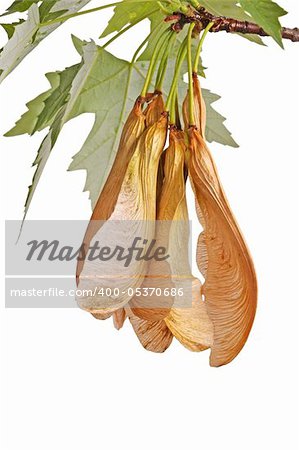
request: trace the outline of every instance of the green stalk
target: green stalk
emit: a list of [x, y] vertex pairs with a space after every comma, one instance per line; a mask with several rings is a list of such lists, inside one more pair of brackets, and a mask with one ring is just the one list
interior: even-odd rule
[[170, 123], [172, 124], [176, 124], [177, 122], [177, 106], [178, 94], [177, 85], [176, 88], [172, 95], [170, 108], [169, 115]]
[[176, 34], [174, 33], [173, 33], [167, 42], [167, 47], [165, 51], [164, 52], [157, 75], [156, 82], [156, 90], [161, 91], [162, 91], [164, 79], [165, 79], [166, 71], [168, 62], [168, 58], [176, 38]]
[[214, 24], [214, 22], [210, 22], [206, 28], [205, 29], [200, 39], [197, 50], [194, 62], [193, 68], [193, 72], [198, 73], [198, 69], [200, 56], [202, 49], [203, 43], [209, 31], [212, 27]]
[[159, 65], [156, 77], [155, 87], [157, 88], [165, 62], [165, 58], [168, 52], [168, 48], [171, 36], [171, 34], [166, 40], [165, 38], [164, 44], [162, 44], [160, 53], [162, 54], [161, 60]]
[[161, 10], [164, 14], [169, 15], [173, 13], [173, 10], [171, 8], [166, 6], [166, 7], [162, 4], [163, 3], [159, 1], [157, 2]]
[[[128, 94], [132, 75], [133, 67], [139, 53], [150, 37], [152, 35], [156, 32], [156, 30], [160, 25], [159, 23], [148, 35], [144, 40], [138, 47], [135, 52], [132, 58], [130, 63], [128, 77], [126, 85], [125, 96], [123, 96], [127, 99]], [[120, 116], [122, 120], [124, 116], [125, 110], [126, 112], [127, 101], [124, 101]]]
[[189, 94], [189, 125], [191, 126], [195, 125], [194, 112], [194, 97], [193, 88], [192, 67], [192, 32], [195, 25], [195, 23], [192, 23], [189, 28], [188, 32], [187, 41], [187, 54], [188, 72]]
[[177, 57], [175, 67], [175, 71], [173, 79], [165, 107], [166, 111], [170, 111], [171, 104], [172, 100], [172, 98], [176, 90], [181, 69], [184, 59], [185, 59], [187, 50], [186, 47], [187, 38], [185, 38], [180, 47]]
[[164, 35], [169, 33], [171, 31], [168, 29], [162, 32], [159, 37], [157, 43], [153, 52], [149, 67], [147, 74], [141, 94], [142, 97], [145, 97], [150, 85], [154, 72], [157, 63], [162, 49], [165, 43], [164, 39], [161, 44], [161, 41]]

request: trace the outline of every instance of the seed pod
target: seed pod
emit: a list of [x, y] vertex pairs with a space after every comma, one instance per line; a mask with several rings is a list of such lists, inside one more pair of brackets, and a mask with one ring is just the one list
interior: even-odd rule
[[192, 276], [192, 272], [189, 263], [189, 253], [188, 242], [189, 238], [188, 221], [188, 214], [186, 196], [184, 196], [176, 212], [174, 219], [174, 223], [179, 224], [172, 231], [172, 241], [174, 248], [170, 248], [170, 254], [177, 252], [178, 257], [172, 259], [172, 265], [171, 270], [174, 274], [179, 273], [177, 263], [184, 267], [183, 276], [173, 277], [177, 294], [182, 291], [182, 296], [177, 295], [175, 303], [168, 314], [165, 318], [165, 322], [168, 327], [177, 340], [188, 349], [192, 351], [202, 351], [210, 347], [213, 342], [213, 325], [207, 313], [205, 302], [203, 300], [201, 290], [201, 284], [199, 280]]
[[[128, 117], [123, 129], [117, 153], [113, 165], [93, 211], [83, 242], [83, 246], [88, 248], [91, 240], [98, 231], [103, 221], [108, 220], [113, 212], [118, 199], [121, 187], [130, 161], [135, 150], [136, 143], [145, 128], [145, 116], [141, 110], [145, 100], [139, 97], [136, 101], [132, 110]], [[78, 261], [76, 273], [77, 283], [84, 264], [84, 258]]]
[[205, 274], [205, 282], [203, 286], [203, 292], [208, 313], [214, 327], [214, 340], [211, 350], [210, 363], [213, 367], [229, 363], [240, 352], [246, 341], [255, 316], [257, 297], [257, 283], [253, 263], [245, 242], [230, 208], [225, 195], [212, 157], [199, 131], [194, 128], [190, 128], [189, 133], [190, 149], [188, 162], [190, 179], [201, 215], [201, 219], [204, 230], [204, 237], [199, 240], [199, 248], [206, 244], [206, 254], [198, 264]]
[[[193, 84], [194, 104], [194, 117], [195, 125], [201, 134], [202, 137], [205, 138], [206, 118], [206, 107], [205, 102], [203, 98], [201, 89], [198, 75], [194, 72], [192, 75]], [[189, 120], [189, 91], [184, 99], [183, 106], [183, 114], [185, 129], [188, 129], [189, 125], [190, 125]]]
[[[165, 110], [165, 107], [162, 95], [162, 92], [157, 91], [152, 95], [151, 100], [146, 109], [144, 113], [146, 118], [146, 126], [149, 126], [153, 124], [158, 121]], [[164, 174], [164, 152], [163, 152], [160, 159], [159, 163], [157, 181], [157, 192], [156, 196], [157, 202], [156, 201], [157, 206], [158, 206], [163, 184]]]
[[[131, 246], [137, 236], [140, 236], [149, 243], [154, 239], [154, 225], [156, 214], [156, 185], [159, 160], [166, 141], [168, 123], [168, 119], [165, 114], [153, 125], [145, 130], [137, 141], [134, 153], [129, 163], [114, 210], [109, 219], [101, 226], [99, 231], [93, 237], [93, 242], [103, 242], [113, 248], [120, 246], [127, 249]], [[100, 261], [93, 262], [86, 260], [80, 277], [79, 288], [83, 290], [84, 294], [77, 298], [80, 307], [100, 316], [115, 312], [119, 308], [125, 306], [132, 296], [134, 289], [140, 286], [147, 271], [147, 264], [145, 260], [132, 259], [129, 265], [125, 268], [123, 261], [114, 260], [106, 262]], [[119, 295], [108, 295], [108, 288], [114, 292], [116, 287], [119, 291]], [[96, 292], [96, 295], [90, 295], [91, 292]], [[115, 243], [112, 247], [110, 242]]]
[[157, 212], [157, 220], [170, 221], [172, 220], [180, 203], [185, 197], [185, 187], [184, 166], [186, 147], [184, 133], [173, 126], [170, 131], [169, 140], [169, 146], [164, 155], [164, 180], [159, 204]]
[[[190, 269], [188, 253], [188, 240], [189, 236], [188, 221], [188, 215], [185, 191], [184, 160], [186, 147], [184, 140], [184, 133], [173, 130], [171, 131], [170, 146], [165, 153], [165, 170], [166, 178], [163, 193], [159, 206], [159, 213], [164, 217], [172, 220], [172, 225], [167, 230], [167, 240], [169, 240], [169, 253], [171, 257], [167, 279], [165, 267], [159, 271], [159, 264], [156, 264], [157, 272], [153, 275], [154, 267], [151, 271], [152, 278], [146, 278], [142, 287], [152, 287], [154, 275], [161, 282], [158, 277], [165, 273], [165, 283], [171, 281], [171, 285], [177, 293], [173, 307], [173, 297], [166, 297], [162, 299], [167, 308], [146, 308], [147, 296], [143, 300], [145, 305], [130, 310], [130, 321], [140, 341], [148, 350], [158, 352], [166, 350], [171, 341], [172, 334], [187, 348], [193, 351], [202, 351], [211, 346], [213, 339], [213, 327], [206, 310], [201, 294], [201, 282], [193, 277]], [[172, 199], [177, 206], [174, 213], [171, 205]], [[168, 180], [178, 180], [175, 186]], [[166, 333], [165, 325], [170, 330]], [[178, 295], [181, 289], [183, 296]], [[138, 296], [137, 302], [142, 300]], [[151, 338], [155, 344], [150, 343]], [[176, 177], [178, 172], [181, 177]]]
[[[186, 146], [184, 140], [184, 134], [172, 127], [169, 140], [170, 140], [169, 147], [164, 153], [164, 180], [158, 206], [156, 232], [156, 248], [160, 247], [167, 249], [169, 245], [171, 222], [180, 203], [185, 195], [184, 162]], [[173, 296], [161, 296], [155, 295], [159, 288], [162, 292], [167, 292], [173, 288], [171, 269], [168, 260], [162, 261], [152, 260], [149, 265], [148, 273], [144, 280], [142, 287], [150, 290], [153, 294], [149, 296], [145, 294], [134, 298], [129, 302], [133, 313], [141, 319], [153, 321], [163, 319], [168, 314], [173, 302]], [[178, 255], [179, 260], [181, 255]]]

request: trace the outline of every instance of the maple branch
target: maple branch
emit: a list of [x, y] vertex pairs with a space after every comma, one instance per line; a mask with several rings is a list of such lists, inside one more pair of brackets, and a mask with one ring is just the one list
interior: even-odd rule
[[[197, 32], [206, 28], [211, 21], [214, 25], [208, 31], [213, 32], [225, 31], [229, 33], [255, 34], [261, 36], [269, 36], [269, 34], [265, 32], [263, 28], [254, 23], [246, 21], [240, 21], [235, 19], [222, 16], [216, 16], [210, 13], [205, 8], [201, 7], [198, 10], [190, 9], [190, 13], [186, 14], [180, 12], [169, 16], [164, 20], [169, 21], [175, 20], [175, 22], [172, 26], [172, 29], [177, 32], [181, 31], [186, 23], [196, 23]], [[284, 26], [281, 30], [282, 38], [290, 40], [294, 42], [299, 42], [299, 28], [285, 28]]]

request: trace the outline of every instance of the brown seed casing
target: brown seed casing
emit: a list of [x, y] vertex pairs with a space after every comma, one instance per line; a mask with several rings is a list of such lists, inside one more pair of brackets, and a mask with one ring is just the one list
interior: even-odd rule
[[165, 110], [165, 106], [164, 101], [162, 96], [162, 92], [157, 91], [156, 92], [152, 94], [152, 98], [144, 112], [146, 119], [146, 125], [147, 127], [152, 125], [160, 119], [161, 115]]
[[[156, 241], [156, 248], [161, 247], [168, 248], [169, 244], [171, 224], [177, 209], [180, 203], [185, 197], [184, 163], [186, 146], [184, 140], [184, 133], [173, 128], [170, 130], [169, 147], [164, 153], [164, 179], [157, 209]], [[154, 294], [150, 296], [140, 296], [136, 297], [130, 301], [130, 306], [133, 313], [141, 319], [153, 321], [165, 318], [169, 311], [173, 303], [173, 296], [158, 297]], [[171, 271], [168, 261], [157, 261], [153, 260], [149, 265], [148, 274], [144, 280], [143, 288], [159, 289], [170, 289], [174, 287]]]

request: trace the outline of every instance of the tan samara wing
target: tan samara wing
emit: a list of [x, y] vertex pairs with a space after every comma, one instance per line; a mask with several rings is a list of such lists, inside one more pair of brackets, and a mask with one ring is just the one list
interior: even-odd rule
[[[211, 155], [200, 133], [194, 128], [190, 128], [189, 133], [190, 145], [189, 164], [189, 173], [197, 202], [202, 214], [204, 225], [204, 238], [206, 246], [207, 256], [206, 278], [203, 287], [203, 292], [208, 313], [214, 327], [214, 341], [211, 352], [210, 363], [213, 367], [229, 363], [240, 352], [246, 341], [253, 323], [256, 309], [257, 297], [257, 283], [253, 263], [245, 242], [230, 208], [222, 188], [216, 168]], [[202, 261], [198, 266], [203, 266]]]
[[[205, 302], [203, 301], [201, 293], [201, 284], [199, 280], [194, 277], [191, 282], [192, 296], [192, 304], [185, 307], [179, 306], [175, 308], [172, 308], [168, 316], [164, 319], [167, 326], [178, 341], [188, 349], [197, 352], [205, 350], [213, 345], [213, 325], [207, 313]], [[189, 288], [187, 284], [185, 286], [185, 290]]]
[[[177, 294], [175, 300], [175, 302], [168, 315], [164, 320], [167, 325], [177, 340], [189, 350], [199, 352], [211, 347], [213, 340], [213, 326], [206, 309], [206, 305], [203, 299], [201, 290], [202, 286], [199, 280], [193, 276], [189, 262], [189, 232], [188, 211], [187, 207], [186, 196], [184, 196], [177, 209], [173, 222], [174, 226], [172, 232], [173, 234], [171, 243], [174, 247], [170, 253], [173, 254], [177, 252], [177, 257], [172, 260], [172, 273], [181, 275], [177, 277], [173, 277]], [[179, 264], [180, 268], [175, 266]]]
[[140, 287], [147, 272], [147, 259], [139, 257], [145, 255], [155, 236], [156, 202], [157, 176], [159, 162], [166, 140], [168, 125], [168, 118], [166, 114], [161, 116], [158, 122], [145, 129], [135, 144], [135, 150], [130, 160], [112, 213], [108, 220], [104, 221], [94, 234], [94, 229], [91, 224], [87, 231], [88, 237], [85, 242], [108, 249], [109, 255], [122, 249], [122, 256], [136, 241], [143, 243], [140, 254], [138, 259], [132, 255], [130, 262], [126, 265], [123, 258], [92, 258], [86, 257], [82, 268], [78, 287], [82, 295], [76, 297], [80, 307], [100, 317], [124, 307], [134, 294], [136, 288]]
[[[111, 216], [115, 208], [129, 163], [134, 153], [137, 140], [145, 129], [145, 116], [142, 111], [144, 101], [142, 98], [138, 98], [135, 103], [133, 108], [128, 117], [123, 129], [117, 153], [113, 165], [95, 206], [88, 226], [84, 237], [83, 244], [84, 248], [88, 248], [91, 240], [98, 231], [102, 222], [108, 220]], [[77, 263], [76, 275], [77, 283], [84, 264], [84, 257]]]

